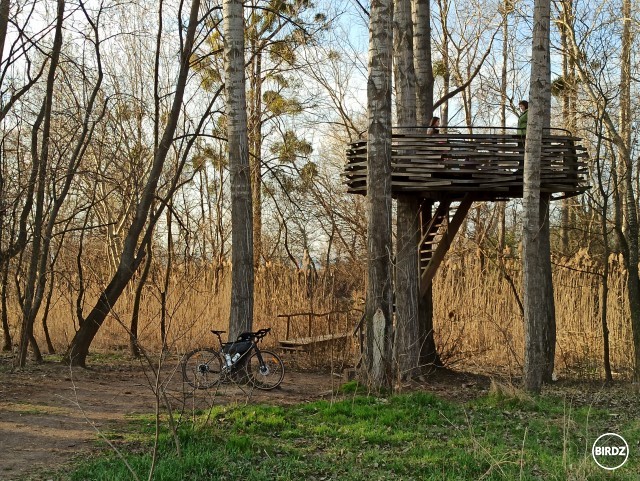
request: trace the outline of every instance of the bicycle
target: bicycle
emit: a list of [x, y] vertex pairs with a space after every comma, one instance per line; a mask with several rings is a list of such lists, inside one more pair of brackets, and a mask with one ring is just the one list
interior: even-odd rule
[[183, 380], [195, 389], [208, 389], [225, 382], [232, 381], [236, 382], [245, 380], [257, 388], [263, 390], [272, 390], [280, 385], [284, 377], [284, 366], [278, 355], [268, 350], [261, 350], [257, 344], [270, 332], [271, 327], [253, 332], [245, 332], [239, 335], [236, 341], [228, 342], [222, 342], [221, 335], [227, 331], [210, 330], [217, 337], [221, 349], [207, 348], [197, 348], [186, 354], [182, 363]]

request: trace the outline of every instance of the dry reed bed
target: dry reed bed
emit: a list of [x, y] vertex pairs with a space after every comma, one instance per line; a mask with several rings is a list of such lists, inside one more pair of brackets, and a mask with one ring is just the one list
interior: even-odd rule
[[[498, 368], [517, 375], [521, 371], [523, 347], [523, 320], [514, 294], [504, 274], [510, 275], [517, 292], [521, 292], [520, 260], [506, 257], [503, 261], [485, 259], [483, 264], [473, 252], [457, 250], [451, 253], [436, 277], [434, 288], [434, 323], [437, 342], [450, 362], [474, 363], [484, 369]], [[600, 376], [602, 369], [601, 285], [600, 268], [582, 252], [576, 258], [559, 260], [554, 267], [555, 298], [557, 321], [557, 365], [560, 370], [578, 370], [581, 376]], [[313, 275], [281, 266], [271, 266], [256, 273], [255, 328], [272, 326], [274, 335], [265, 341], [272, 344], [285, 337], [287, 322], [277, 314], [297, 312], [326, 312], [361, 306], [364, 266], [356, 266]], [[218, 270], [189, 267], [175, 270], [171, 278], [166, 305], [167, 340], [170, 348], [182, 353], [195, 346], [210, 344], [214, 341], [209, 329], [225, 329], [229, 311], [230, 277], [228, 269]], [[631, 366], [633, 349], [625, 291], [625, 271], [612, 258], [608, 300], [611, 358], [614, 371], [627, 375]], [[124, 293], [95, 339], [93, 348], [97, 350], [124, 350], [128, 344], [127, 328], [130, 322], [134, 295], [132, 287]], [[139, 333], [141, 344], [152, 351], [160, 348], [161, 289], [162, 272], [154, 274], [143, 292]], [[74, 318], [75, 299], [69, 285], [60, 285], [55, 289], [48, 324], [56, 349], [64, 350], [75, 332]], [[94, 281], [85, 308], [86, 313], [99, 293]], [[326, 333], [326, 319], [320, 319], [313, 327], [314, 334]], [[297, 320], [295, 335], [306, 332], [306, 318]], [[15, 302], [10, 316], [15, 336], [18, 316]], [[38, 323], [35, 330], [40, 346], [44, 347], [43, 327]], [[355, 324], [358, 316], [352, 316], [350, 322]]]
[[[475, 254], [457, 252], [450, 256], [439, 272], [434, 287], [434, 329], [438, 343], [452, 359], [476, 364], [484, 368], [500, 368], [516, 375], [521, 372], [524, 347], [523, 318], [514, 293], [504, 273], [510, 277], [520, 297], [522, 292], [520, 259], [510, 258], [499, 260], [485, 258], [484, 265]], [[577, 371], [581, 377], [600, 377], [603, 371], [602, 301], [601, 269], [582, 251], [572, 259], [554, 259], [553, 272], [557, 330], [556, 366], [559, 372], [567, 370]], [[616, 258], [611, 257], [610, 268], [607, 321], [610, 333], [610, 356], [613, 370], [624, 376], [628, 375], [632, 365], [633, 347], [625, 285], [626, 274]]]

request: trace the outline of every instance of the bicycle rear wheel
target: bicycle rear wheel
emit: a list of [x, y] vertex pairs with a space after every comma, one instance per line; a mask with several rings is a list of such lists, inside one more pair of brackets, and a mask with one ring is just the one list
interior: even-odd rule
[[223, 364], [220, 356], [218, 352], [212, 349], [202, 348], [204, 349], [196, 349], [186, 354], [182, 363], [182, 372], [184, 381], [196, 389], [207, 389], [216, 385], [220, 382]]
[[246, 370], [249, 381], [257, 388], [263, 390], [270, 390], [275, 388], [280, 385], [284, 377], [285, 370], [282, 362], [278, 355], [270, 351], [264, 350], [252, 352], [250, 357], [247, 359]]

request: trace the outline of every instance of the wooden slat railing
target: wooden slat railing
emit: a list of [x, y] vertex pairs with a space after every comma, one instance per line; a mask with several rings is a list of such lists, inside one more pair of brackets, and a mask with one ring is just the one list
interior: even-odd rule
[[[522, 197], [524, 149], [524, 138], [516, 133], [502, 133], [493, 128], [474, 127], [474, 134], [442, 129], [440, 134], [427, 135], [424, 127], [403, 128], [394, 130], [392, 138], [392, 178], [394, 195], [402, 193], [413, 193], [438, 200], [446, 197], [474, 193], [477, 200], [495, 200]], [[567, 131], [551, 129], [543, 137], [541, 168], [541, 191], [564, 197], [576, 195], [587, 189], [586, 174], [586, 151], [579, 143], [580, 139], [572, 136]], [[366, 194], [367, 156], [367, 140], [361, 140], [350, 144], [347, 153], [347, 163], [343, 174], [349, 192]]]

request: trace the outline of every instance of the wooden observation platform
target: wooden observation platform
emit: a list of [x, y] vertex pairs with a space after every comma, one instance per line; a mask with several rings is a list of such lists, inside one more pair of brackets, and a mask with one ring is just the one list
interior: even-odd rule
[[[502, 128], [480, 127], [464, 128], [474, 133], [462, 133], [450, 128], [441, 128], [439, 134], [427, 135], [427, 127], [399, 127], [392, 131], [392, 196], [409, 195], [424, 200], [420, 218], [421, 229], [420, 252], [421, 291], [424, 295], [471, 206], [474, 201], [499, 201], [523, 197], [524, 138], [514, 129], [506, 129], [507, 133], [502, 133]], [[549, 129], [543, 136], [541, 167], [541, 192], [550, 195], [552, 200], [578, 195], [588, 189], [586, 178], [586, 151], [579, 143], [580, 139], [561, 129]], [[350, 144], [347, 150], [347, 162], [343, 173], [348, 192], [366, 195], [367, 159], [367, 140], [363, 139]], [[433, 209], [434, 202], [438, 202], [437, 208]]]

